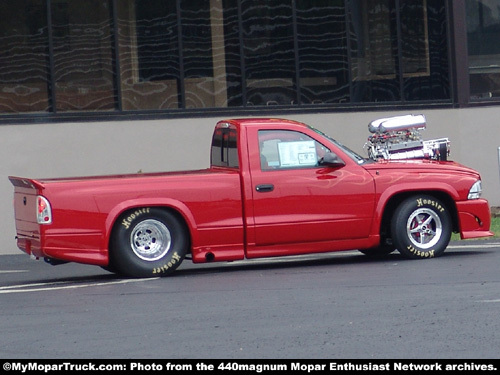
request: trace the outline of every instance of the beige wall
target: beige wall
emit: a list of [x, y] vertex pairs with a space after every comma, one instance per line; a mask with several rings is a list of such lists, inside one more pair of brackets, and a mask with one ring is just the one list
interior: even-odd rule
[[[0, 166], [0, 210], [4, 213], [0, 218], [0, 239], [2, 244], [0, 254], [19, 254], [16, 244], [12, 198], [13, 188], [7, 178], [8, 174], [26, 177], [56, 177], [118, 173], [127, 173], [206, 168], [209, 163], [209, 150], [213, 125], [223, 117], [162, 120], [101, 122], [22, 125], [0, 125], [0, 155], [2, 162]], [[423, 113], [427, 118], [427, 129], [422, 133], [425, 139], [448, 137], [451, 141], [451, 158], [476, 169], [482, 174], [484, 194], [492, 206], [500, 206], [500, 181], [498, 149], [500, 145], [500, 107], [433, 110], [407, 112], [367, 112], [294, 115], [280, 116], [305, 122], [327, 133], [364, 156], [363, 145], [369, 135], [367, 124], [373, 119], [400, 114]]]

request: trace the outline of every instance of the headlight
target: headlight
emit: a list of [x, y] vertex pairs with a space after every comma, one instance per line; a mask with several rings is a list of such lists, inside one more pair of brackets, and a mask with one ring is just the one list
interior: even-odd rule
[[468, 198], [470, 200], [474, 199], [478, 199], [481, 197], [482, 191], [482, 187], [481, 180], [477, 180], [470, 189], [469, 191]]

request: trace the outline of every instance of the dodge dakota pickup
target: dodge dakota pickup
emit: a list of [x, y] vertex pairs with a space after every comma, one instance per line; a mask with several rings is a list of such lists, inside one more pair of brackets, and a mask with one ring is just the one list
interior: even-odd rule
[[490, 210], [487, 200], [481, 198], [481, 179], [477, 172], [448, 159], [449, 144], [448, 140], [422, 141], [417, 131], [425, 126], [425, 117], [410, 115], [384, 119], [370, 123], [369, 129], [373, 134], [367, 143], [369, 158], [362, 157], [315, 128], [295, 121], [257, 118], [224, 120], [217, 123], [212, 138], [210, 167], [204, 170], [52, 179], [9, 178], [14, 186], [14, 206], [18, 248], [36, 258], [43, 258], [49, 263], [77, 262], [96, 265], [128, 277], [151, 277], [171, 274], [185, 258], [197, 263], [348, 250], [359, 250], [366, 255], [381, 256], [397, 250], [407, 258], [430, 258], [440, 256], [448, 245], [452, 232], [459, 232], [462, 239], [490, 236]]

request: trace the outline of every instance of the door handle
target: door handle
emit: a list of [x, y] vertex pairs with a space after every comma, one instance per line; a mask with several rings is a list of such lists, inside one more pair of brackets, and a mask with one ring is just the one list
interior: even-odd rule
[[256, 191], [259, 192], [270, 192], [274, 190], [274, 185], [272, 184], [261, 184], [256, 186]]

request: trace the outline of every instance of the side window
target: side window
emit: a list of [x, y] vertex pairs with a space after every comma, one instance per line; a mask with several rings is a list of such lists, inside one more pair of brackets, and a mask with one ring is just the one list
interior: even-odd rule
[[263, 130], [259, 132], [259, 141], [261, 165], [262, 170], [290, 169], [297, 168], [308, 168], [317, 166], [320, 159], [330, 150], [318, 142], [303, 133], [293, 131], [279, 130]]
[[211, 165], [214, 166], [237, 168], [239, 167], [239, 163], [237, 145], [237, 130], [230, 128], [217, 128], [214, 133], [212, 141], [211, 152]]

